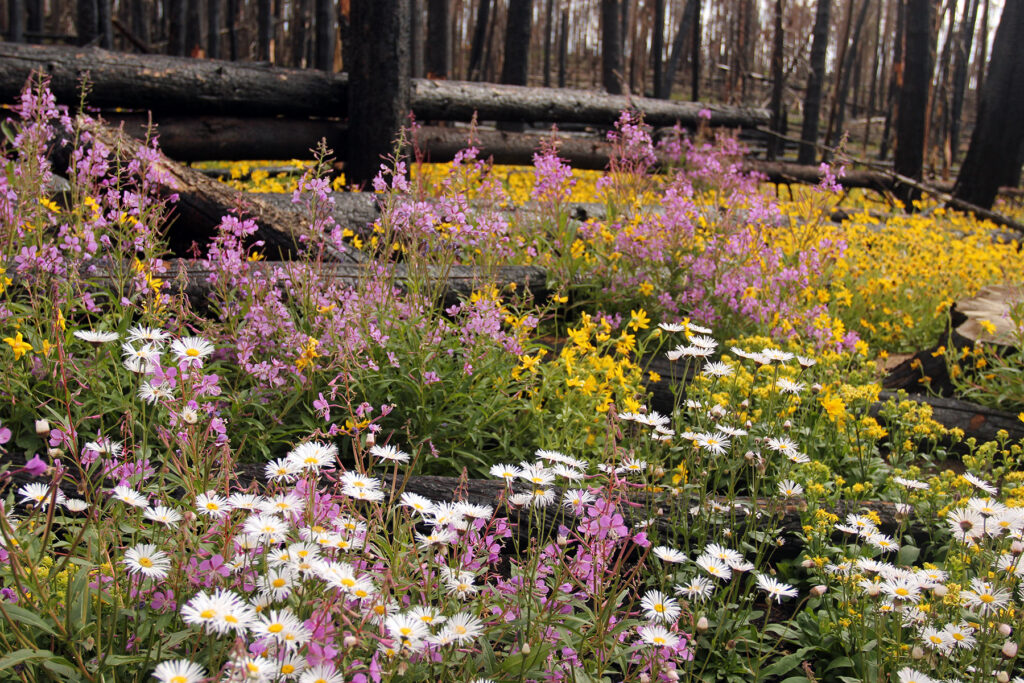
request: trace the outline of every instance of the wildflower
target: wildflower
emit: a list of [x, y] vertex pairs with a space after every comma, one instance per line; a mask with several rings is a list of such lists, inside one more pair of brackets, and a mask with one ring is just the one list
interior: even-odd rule
[[902, 577], [897, 577], [884, 581], [880, 586], [880, 591], [891, 597], [894, 602], [904, 602], [917, 603], [920, 599], [920, 586], [918, 582], [912, 578]]
[[226, 498], [211, 491], [209, 491], [196, 497], [195, 506], [198, 510], [200, 514], [209, 516], [215, 518], [220, 518], [228, 514], [231, 508]]
[[428, 626], [437, 626], [445, 622], [448, 619], [440, 613], [438, 609], [432, 606], [415, 606], [407, 610], [409, 614], [418, 618]]
[[803, 487], [789, 479], [778, 482], [778, 489], [781, 495], [785, 498], [791, 498], [801, 496], [804, 492]]
[[409, 454], [404, 452], [392, 445], [375, 445], [370, 448], [370, 454], [380, 459], [395, 462], [409, 462], [410, 458]]
[[162, 579], [168, 576], [171, 563], [170, 557], [167, 553], [157, 550], [155, 545], [149, 544], [138, 544], [125, 552], [124, 562], [127, 566], [130, 573], [140, 573], [149, 578]]
[[421, 640], [429, 635], [429, 631], [424, 623], [420, 619], [413, 615], [406, 613], [400, 613], [389, 616], [385, 621], [385, 627], [392, 636], [403, 641], [414, 641]]
[[922, 629], [920, 636], [921, 642], [929, 649], [938, 651], [943, 653], [948, 652], [952, 649], [953, 644], [948, 634], [933, 627], [928, 626]]
[[724, 561], [716, 557], [707, 554], [703, 554], [695, 560], [696, 564], [712, 576], [724, 581], [728, 581], [732, 575], [732, 571]]
[[702, 434], [695, 441], [697, 446], [715, 455], [722, 455], [726, 453], [730, 446], [730, 440], [723, 435], [719, 434]]
[[976, 640], [974, 636], [975, 629], [964, 622], [957, 624], [948, 624], [944, 627], [943, 631], [947, 636], [953, 648], [968, 650], [973, 649], [976, 644]]
[[134, 507], [148, 507], [148, 502], [147, 497], [128, 486], [121, 485], [114, 488], [112, 493], [118, 500]]
[[984, 536], [985, 518], [978, 512], [969, 508], [959, 508], [951, 511], [947, 514], [946, 519], [948, 525], [955, 537], [961, 540], [974, 539]]
[[457, 642], [463, 644], [472, 642], [482, 634], [484, 629], [483, 622], [477, 617], [471, 614], [464, 612], [459, 612], [448, 619], [447, 623], [444, 630], [448, 634]]
[[167, 340], [171, 336], [167, 332], [154, 328], [139, 326], [135, 326], [128, 330], [127, 340], [131, 342], [142, 342], [148, 344], [158, 344]]
[[666, 546], [658, 546], [652, 549], [652, 553], [661, 560], [668, 563], [680, 563], [684, 562], [688, 559], [685, 553], [676, 549]]
[[679, 642], [679, 637], [671, 632], [663, 626], [650, 624], [643, 626], [640, 630], [640, 634], [641, 638], [644, 643], [658, 647], [673, 648], [677, 646]]
[[323, 663], [305, 670], [301, 674], [299, 678], [299, 683], [345, 683], [343, 672], [335, 670], [331, 664]]
[[559, 463], [554, 466], [551, 470], [556, 477], [560, 477], [569, 481], [575, 482], [583, 480], [585, 476], [584, 473], [572, 467]]
[[463, 570], [455, 571], [449, 568], [443, 567], [442, 574], [449, 592], [451, 594], [462, 598], [466, 598], [478, 591], [478, 587], [473, 584], [475, 576], [472, 572]]
[[734, 371], [731, 366], [724, 362], [719, 361], [707, 363], [702, 370], [702, 374], [705, 376], [719, 378], [732, 376]]
[[960, 476], [974, 486], [990, 495], [996, 495], [997, 491], [995, 487], [969, 472], [965, 472]]
[[119, 334], [115, 332], [110, 332], [86, 330], [76, 330], [73, 334], [74, 337], [93, 345], [98, 345], [115, 341], [119, 338]]
[[688, 582], [675, 587], [675, 592], [691, 600], [696, 600], [702, 603], [709, 598], [713, 591], [713, 585], [711, 581], [703, 577], [698, 576], [693, 578]]
[[777, 349], [767, 347], [761, 350], [761, 355], [771, 361], [786, 362], [794, 358], [794, 354]]
[[279, 601], [287, 599], [291, 593], [294, 575], [291, 569], [287, 567], [275, 568], [268, 569], [265, 575], [261, 576], [257, 580], [257, 587], [261, 594], [268, 597], [274, 601]]
[[198, 683], [206, 678], [206, 672], [204, 668], [193, 662], [183, 659], [169, 661], [165, 661], [158, 664], [153, 672], [152, 676], [162, 683]]
[[282, 541], [286, 538], [289, 526], [286, 522], [275, 515], [262, 513], [258, 513], [249, 517], [245, 522], [242, 529], [243, 533], [257, 536], [266, 541], [272, 543], [276, 543]]
[[81, 512], [89, 508], [89, 504], [85, 501], [80, 499], [65, 499], [63, 502], [64, 507], [70, 512], [74, 513]]
[[445, 545], [454, 542], [457, 538], [456, 534], [452, 531], [448, 529], [439, 529], [435, 528], [429, 535], [419, 532], [415, 532], [415, 536], [417, 540], [417, 545], [424, 550], [434, 545]]
[[881, 533], [875, 533], [868, 536], [867, 539], [870, 544], [883, 552], [891, 552], [899, 550], [899, 544], [891, 537]]
[[202, 591], [187, 602], [181, 611], [183, 621], [188, 624], [203, 626], [207, 633], [213, 632], [222, 635], [232, 630], [244, 632], [255, 617], [255, 612], [243, 599], [233, 592], [225, 590], [218, 590], [212, 596]]
[[916, 489], [925, 490], [929, 488], [929, 484], [920, 481], [899, 477], [894, 477], [892, 481], [908, 489]]
[[493, 515], [494, 511], [492, 506], [488, 505], [473, 504], [465, 501], [460, 501], [455, 504], [456, 515], [467, 517], [474, 519], [490, 519]]
[[800, 394], [806, 387], [805, 383], [795, 382], [785, 377], [781, 377], [776, 380], [776, 385], [781, 393]]
[[490, 468], [490, 474], [493, 476], [504, 479], [509, 484], [521, 474], [521, 469], [513, 465], [497, 464]]
[[706, 335], [694, 334], [688, 334], [688, 338], [691, 344], [697, 347], [705, 349], [714, 349], [718, 346], [718, 342], [712, 337]]
[[374, 491], [380, 489], [380, 480], [376, 478], [360, 474], [356, 472], [344, 472], [341, 477], [340, 480], [344, 488], [359, 490]]
[[209, 356], [214, 352], [215, 348], [212, 343], [200, 337], [196, 337], [192, 336], [179, 339], [172, 342], [170, 350], [176, 357], [178, 363], [187, 367], [201, 367], [203, 363], [203, 359]]
[[647, 592], [641, 600], [641, 606], [645, 613], [645, 617], [650, 621], [662, 621], [668, 623], [675, 622], [681, 612], [681, 610], [676, 600], [669, 598], [659, 591], [653, 590]]
[[163, 400], [168, 400], [173, 398], [173, 393], [162, 384], [155, 384], [152, 382], [146, 381], [141, 384], [137, 394], [138, 398], [149, 405], [154, 405]]
[[563, 505], [568, 508], [579, 511], [586, 505], [592, 502], [596, 499], [594, 495], [588, 491], [583, 489], [578, 489], [574, 490], [568, 490], [563, 493]]
[[903, 667], [897, 674], [899, 683], [938, 683], [935, 679], [920, 672], [910, 667]]
[[311, 638], [312, 634], [299, 618], [286, 608], [282, 610], [275, 610], [260, 616], [252, 628], [252, 635], [258, 637], [270, 637], [285, 645], [288, 649], [294, 649], [304, 644]]
[[291, 481], [300, 470], [295, 463], [286, 458], [276, 460], [272, 461], [265, 466], [265, 476], [271, 481]]
[[253, 494], [235, 493], [228, 498], [228, 502], [232, 510], [254, 511], [261, 508], [264, 500], [261, 496]]
[[773, 577], [759, 573], [756, 577], [758, 587], [766, 592], [769, 602], [773, 600], [778, 601], [785, 597], [795, 597], [799, 594], [796, 588], [788, 584], [779, 581]]
[[1007, 606], [1011, 596], [1008, 590], [994, 587], [990, 582], [975, 578], [971, 581], [971, 589], [960, 593], [969, 606], [976, 608], [982, 616], [993, 614]]
[[306, 442], [298, 446], [287, 454], [286, 459], [298, 470], [302, 469], [316, 471], [320, 469], [333, 467], [333, 463], [338, 454], [337, 446], [333, 444], [325, 444], [318, 442]]
[[279, 494], [271, 498], [262, 501], [259, 506], [259, 509], [268, 513], [285, 515], [289, 513], [297, 513], [303, 511], [304, 501], [295, 494], [290, 492], [289, 493]]
[[434, 503], [421, 495], [410, 492], [402, 492], [399, 505], [411, 508], [422, 515], [430, 514], [434, 508]]
[[971, 498], [968, 502], [968, 508], [979, 513], [985, 517], [991, 517], [1003, 514], [1007, 510], [1007, 506], [992, 498]]
[[123, 365], [126, 369], [136, 374], [147, 374], [152, 372], [160, 359], [160, 354], [159, 349], [152, 345], [147, 344], [137, 348], [128, 342], [122, 344]]
[[48, 485], [40, 483], [29, 483], [19, 488], [18, 492], [22, 497], [22, 502], [32, 502], [43, 505], [48, 504], [51, 494], [51, 490]]

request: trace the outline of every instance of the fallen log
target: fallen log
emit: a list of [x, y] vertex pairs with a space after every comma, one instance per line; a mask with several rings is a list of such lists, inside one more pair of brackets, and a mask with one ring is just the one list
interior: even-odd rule
[[[89, 72], [88, 105], [102, 109], [147, 109], [159, 116], [183, 114], [239, 116], [342, 117], [347, 114], [347, 76], [314, 70], [289, 69], [265, 64], [117, 53], [95, 48], [76, 48], [0, 43], [0, 99], [15, 101], [32, 71], [50, 74], [53, 93], [61, 103], [78, 103], [81, 77]], [[653, 125], [698, 124], [701, 110], [711, 110], [711, 126], [750, 127], [768, 124], [769, 113], [763, 109], [614, 96], [591, 91], [415, 79], [410, 105], [417, 118], [428, 120], [486, 120], [590, 123], [611, 126], [625, 108], [644, 112], [647, 122]]]
[[[921, 395], [913, 395], [906, 398], [932, 407], [932, 419], [949, 429], [957, 428], [963, 430], [966, 438], [974, 437], [981, 443], [987, 441], [996, 441], [999, 431], [1006, 431], [1011, 442], [1024, 439], [1024, 425], [1016, 415], [1007, 412], [952, 398]], [[882, 403], [897, 396], [896, 392], [882, 391], [879, 396], [881, 402], [872, 409], [872, 414], [876, 414]]]
[[[253, 239], [264, 241], [266, 253], [272, 257], [285, 257], [294, 255], [303, 237], [308, 235], [308, 225], [299, 211], [286, 211], [254, 194], [245, 194], [170, 159], [165, 154], [159, 154], [156, 164], [160, 173], [159, 190], [165, 197], [177, 194], [178, 198], [171, 211], [172, 227], [168, 234], [169, 246], [174, 253], [181, 255], [188, 253], [194, 241], [203, 246], [214, 234], [224, 215], [236, 212], [255, 218], [260, 226]], [[121, 131], [93, 121], [87, 125], [94, 139], [112, 149], [124, 150], [127, 155], [140, 143]], [[329, 247], [327, 251], [329, 257], [341, 261], [352, 261], [354, 252], [340, 253]]]
[[[486, 272], [473, 267], [456, 265], [446, 269], [429, 268], [428, 277], [444, 281], [443, 292], [445, 307], [455, 304], [486, 284], [494, 283], [503, 295], [527, 296], [540, 303], [549, 298], [546, 270], [533, 266], [501, 266]], [[211, 269], [200, 262], [188, 259], [172, 259], [167, 262], [167, 271], [157, 277], [171, 284], [171, 293], [186, 295], [195, 306], [204, 306], [214, 289], [210, 282]], [[319, 276], [355, 288], [375, 275], [376, 263], [326, 263], [311, 265]], [[279, 270], [288, 276], [299, 263], [290, 262], [258, 261], [248, 264], [249, 268], [268, 276]], [[393, 264], [390, 275], [397, 286], [404, 287], [410, 273], [403, 263]]]

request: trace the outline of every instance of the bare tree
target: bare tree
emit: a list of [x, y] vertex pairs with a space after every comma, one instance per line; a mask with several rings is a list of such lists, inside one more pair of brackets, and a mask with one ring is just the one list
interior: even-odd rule
[[979, 116], [953, 192], [955, 198], [986, 209], [991, 207], [1001, 185], [1019, 177], [1022, 161], [1020, 152], [1024, 147], [1024, 127], [1020, 124], [1024, 119], [1024, 2], [1006, 2], [992, 46], [992, 56], [980, 98]]
[[[898, 103], [896, 145], [894, 157], [894, 170], [899, 174], [919, 180], [922, 176], [923, 159], [927, 121], [926, 111], [931, 73], [932, 35], [934, 0], [906, 0], [906, 15], [904, 41], [903, 81]], [[920, 191], [910, 186], [899, 187], [897, 193], [907, 206], [920, 196]]]
[[427, 0], [427, 23], [426, 68], [428, 76], [434, 78], [449, 78], [451, 70], [451, 33], [450, 0]]
[[601, 26], [602, 84], [605, 90], [613, 95], [622, 93], [621, 81], [623, 74], [621, 23], [621, 13], [619, 0], [601, 0]]
[[804, 114], [798, 158], [799, 163], [812, 164], [817, 156], [816, 149], [818, 133], [818, 126], [825, 70], [825, 62], [828, 40], [831, 0], [818, 0], [811, 49], [809, 70], [804, 102]]

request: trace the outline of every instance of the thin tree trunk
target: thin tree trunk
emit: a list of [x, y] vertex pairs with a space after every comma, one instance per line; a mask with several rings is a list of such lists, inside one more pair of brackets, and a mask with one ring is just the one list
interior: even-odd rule
[[8, 0], [8, 25], [7, 40], [10, 42], [20, 43], [25, 42], [25, 31], [26, 7], [25, 0]]
[[964, 12], [961, 18], [959, 37], [953, 57], [954, 61], [952, 103], [947, 145], [950, 151], [950, 164], [955, 163], [959, 155], [960, 127], [967, 81], [969, 58], [971, 54], [974, 31], [977, 20], [978, 0], [968, 0], [964, 7]]
[[451, 35], [450, 0], [427, 0], [427, 27], [426, 66], [427, 78], [449, 78], [451, 74]]
[[[894, 157], [894, 172], [918, 180], [922, 178], [923, 159], [927, 121], [926, 111], [931, 72], [931, 50], [933, 15], [933, 0], [907, 0], [906, 9], [905, 53], [903, 83], [900, 92], [897, 119], [896, 147]], [[919, 198], [920, 191], [912, 187], [897, 188], [896, 193], [909, 209], [915, 199]]]
[[804, 103], [804, 114], [798, 163], [805, 164], [813, 163], [817, 156], [816, 150], [818, 131], [818, 124], [825, 71], [825, 60], [827, 48], [829, 27], [829, 17], [832, 0], [818, 0], [810, 57], [810, 65]]
[[294, 0], [292, 18], [292, 32], [291, 36], [293, 57], [291, 65], [301, 69], [306, 66], [306, 56], [308, 51], [310, 16], [310, 0]]
[[187, 54], [197, 56], [201, 53], [203, 48], [202, 31], [202, 11], [201, 0], [186, 0], [186, 22], [185, 41]]
[[665, 0], [654, 0], [654, 11], [652, 37], [652, 49], [653, 81], [653, 97], [658, 98], [665, 98], [663, 78], [664, 48], [665, 13]]
[[1020, 152], [1024, 147], [1024, 128], [1020, 125], [1024, 117], [1024, 2], [1006, 2], [992, 46], [992, 57], [980, 97], [979, 114], [953, 193], [954, 198], [988, 209], [993, 205], [1000, 186], [1018, 179], [1022, 161]]
[[[702, 23], [701, 0], [694, 0], [695, 4], [695, 8], [691, 39], [691, 100], [695, 102], [699, 101], [701, 64], [700, 60], [701, 40], [702, 32], [701, 27]], [[666, 91], [666, 98], [670, 98], [670, 93], [668, 89]], [[668, 81], [670, 86], [672, 81]]]
[[222, 0], [207, 0], [207, 56], [212, 59], [221, 59], [221, 52], [222, 8]]
[[686, 39], [693, 36], [695, 25], [699, 25], [699, 0], [688, 0], [681, 16], [679, 25], [673, 41], [672, 51], [665, 69], [662, 88], [663, 98], [670, 99], [676, 71], [683, 57]]
[[623, 76], [622, 45], [620, 31], [621, 25], [620, 21], [621, 17], [619, 0], [601, 0], [601, 67], [602, 85], [606, 92], [613, 94], [622, 94], [621, 80]]
[[336, 33], [335, 4], [334, 0], [315, 0], [315, 68], [325, 71], [333, 71], [334, 65], [335, 37]]
[[976, 91], [978, 95], [976, 106], [978, 115], [980, 114], [981, 100], [980, 94], [984, 86], [988, 64], [988, 35], [990, 23], [989, 18], [989, 12], [990, 4], [989, 0], [983, 0], [982, 20], [980, 30], [980, 36], [979, 53], [977, 65], [977, 84]]
[[566, 87], [567, 70], [568, 62], [568, 38], [569, 10], [567, 6], [562, 12], [560, 25], [559, 44], [559, 58], [558, 81], [558, 87], [562, 88]]
[[[771, 68], [772, 89], [770, 107], [772, 118], [771, 129], [780, 135], [783, 135], [783, 98], [785, 83], [785, 76], [783, 67], [785, 35], [783, 24], [783, 17], [785, 10], [785, 0], [776, 0], [774, 15], [774, 35]], [[783, 148], [783, 142], [781, 137], [769, 137], [767, 155], [769, 160], [775, 160]]]
[[167, 0], [166, 4], [168, 23], [168, 54], [175, 56], [186, 56], [185, 30], [186, 16], [186, 9], [185, 0]]
[[846, 106], [853, 72], [857, 70], [857, 60], [859, 56], [859, 50], [862, 31], [871, 2], [871, 0], [864, 0], [860, 13], [856, 21], [852, 40], [834, 102], [835, 109], [834, 126], [830, 121], [830, 129], [826, 137], [826, 146], [830, 146], [842, 136], [844, 132]]
[[227, 18], [229, 50], [229, 59], [235, 62], [239, 57], [239, 41], [238, 37], [239, 9], [239, 0], [227, 0]]
[[479, 0], [471, 45], [469, 62], [467, 73], [467, 80], [480, 80], [484, 48], [490, 16], [491, 0]]
[[527, 85], [529, 71], [529, 52], [531, 32], [532, 8], [532, 0], [510, 0], [507, 19], [501, 80], [502, 83], [516, 85]]
[[272, 0], [257, 0], [257, 60], [269, 62], [273, 61], [272, 46], [272, 39], [273, 35], [272, 24], [272, 14], [273, 4]]
[[26, 19], [26, 38], [29, 43], [40, 43], [44, 25], [43, 0], [27, 0], [26, 7], [27, 16]]
[[879, 160], [883, 161], [887, 158], [890, 145], [894, 116], [904, 76], [905, 31], [906, 15], [904, 0], [894, 0], [897, 10], [897, 16], [894, 53], [892, 64], [890, 68], [890, 78], [885, 119], [882, 138], [879, 150]]
[[551, 63], [552, 41], [553, 40], [554, 0], [546, 0], [543, 45], [543, 83], [544, 87], [550, 87], [551, 77]]

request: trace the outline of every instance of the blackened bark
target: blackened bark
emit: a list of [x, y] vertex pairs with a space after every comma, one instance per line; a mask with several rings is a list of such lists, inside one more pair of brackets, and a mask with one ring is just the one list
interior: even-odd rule
[[868, 10], [871, 4], [871, 0], [864, 0], [856, 22], [852, 39], [842, 69], [838, 90], [834, 101], [835, 109], [835, 117], [830, 123], [829, 129], [826, 139], [826, 146], [830, 146], [840, 138], [844, 131], [846, 107], [853, 72], [858, 72], [857, 63], [860, 52], [860, 43], [863, 27], [866, 20]]
[[1007, 2], [992, 44], [992, 55], [982, 91], [978, 119], [953, 192], [955, 198], [986, 208], [991, 208], [1000, 186], [1019, 177], [1021, 158], [1020, 152], [1024, 146], [1024, 127], [1020, 126], [1024, 118], [1024, 2]]
[[97, 26], [99, 41], [99, 46], [105, 49], [113, 49], [113, 43], [112, 4], [111, 0], [98, 0], [96, 5], [97, 9]]
[[804, 113], [801, 136], [801, 142], [798, 155], [798, 164], [812, 164], [818, 155], [816, 150], [819, 119], [825, 70], [825, 59], [828, 45], [829, 21], [832, 0], [818, 0], [810, 57], [809, 70], [804, 102]]
[[[785, 128], [783, 105], [783, 98], [785, 83], [785, 75], [783, 67], [785, 34], [783, 25], [784, 5], [784, 0], [776, 0], [774, 16], [774, 36], [771, 69], [772, 88], [770, 108], [772, 118], [771, 129], [782, 136]], [[783, 142], [781, 137], [771, 136], [768, 141], [767, 158], [773, 161], [780, 153], [783, 148]]]
[[186, 38], [185, 38], [187, 54], [191, 56], [198, 56], [203, 49], [202, 28], [202, 11], [201, 0], [186, 0]]
[[239, 0], [227, 0], [227, 18], [229, 45], [229, 59], [233, 61], [239, 59], [238, 21], [239, 5]]
[[427, 32], [426, 55], [426, 68], [428, 77], [435, 78], [451, 78], [451, 27], [450, 0], [427, 0]]
[[139, 0], [130, 4], [130, 23], [133, 34], [138, 41], [149, 48], [151, 38], [150, 27], [150, 18], [152, 14], [152, 4], [151, 0]]
[[299, 68], [305, 67], [308, 63], [307, 58], [309, 51], [310, 1], [311, 0], [297, 0], [293, 6], [291, 37], [292, 45], [292, 66]]
[[895, 46], [892, 64], [890, 71], [890, 79], [885, 112], [885, 119], [882, 138], [878, 156], [879, 160], [886, 160], [890, 145], [892, 128], [900, 90], [902, 86], [904, 63], [904, 40], [906, 17], [905, 5], [904, 0], [895, 0], [897, 15], [895, 38]]
[[566, 87], [567, 79], [568, 52], [568, 35], [569, 13], [568, 8], [564, 8], [561, 16], [559, 40], [559, 60], [558, 87], [562, 88]]
[[167, 0], [166, 4], [168, 24], [168, 54], [175, 56], [186, 56], [186, 32], [185, 28], [186, 18], [186, 7], [185, 0]]
[[272, 61], [272, 56], [271, 51], [273, 33], [272, 28], [272, 0], [258, 0], [257, 5], [257, 59], [261, 61]]
[[409, 47], [409, 0], [351, 0], [349, 22], [350, 35], [356, 38], [347, 41], [345, 61], [348, 73], [349, 143], [345, 170], [350, 183], [368, 183], [378, 173], [382, 158], [390, 154], [401, 129], [406, 123], [410, 108]]
[[[696, 5], [692, 31], [691, 44], [691, 100], [695, 102], [699, 101], [700, 83], [700, 60], [701, 38], [702, 34], [701, 27], [701, 0], [695, 0]], [[666, 97], [670, 97], [670, 92], [666, 89]]]
[[973, 44], [974, 28], [977, 21], [978, 0], [967, 0], [961, 18], [959, 37], [954, 50], [953, 86], [949, 133], [950, 161], [955, 164], [959, 155], [960, 125], [966, 88], [969, 59]]
[[336, 29], [335, 24], [334, 0], [315, 0], [315, 68], [326, 71], [333, 71]]
[[653, 97], [658, 98], [664, 98], [663, 66], [664, 62], [664, 49], [665, 9], [664, 0], [654, 0], [654, 11], [652, 45], [652, 52], [651, 56], [653, 67]]
[[491, 0], [480, 0], [478, 7], [471, 44], [469, 63], [467, 71], [467, 80], [480, 80], [484, 48], [490, 16]]
[[422, 12], [421, 4], [422, 0], [410, 0], [409, 37], [410, 65], [410, 77], [415, 78], [424, 77], [423, 52], [424, 41], [422, 35]]
[[[922, 171], [925, 141], [927, 101], [931, 74], [931, 49], [934, 0], [907, 0], [904, 43], [905, 51], [902, 87], [900, 93], [897, 114], [896, 139], [894, 159], [894, 172], [918, 180], [922, 179]], [[912, 201], [920, 197], [920, 191], [911, 186], [897, 187], [896, 195], [910, 208]]]
[[79, 45], [89, 45], [98, 39], [98, 0], [78, 0], [77, 7], [76, 27]]
[[207, 11], [208, 36], [207, 43], [207, 57], [214, 59], [221, 59], [221, 54], [220, 44], [221, 40], [221, 29], [222, 25], [221, 4], [222, 0], [207, 0], [208, 4]]
[[678, 28], [673, 41], [672, 51], [665, 69], [662, 86], [662, 94], [665, 99], [671, 98], [671, 93], [677, 69], [682, 60], [687, 38], [693, 33], [693, 29], [699, 21], [699, 0], [687, 0]]
[[546, 0], [545, 13], [545, 20], [543, 52], [543, 87], [550, 87], [551, 55], [553, 35], [553, 11], [554, 0]]
[[26, 7], [27, 14], [26, 23], [27, 41], [30, 43], [40, 43], [44, 25], [43, 0], [27, 0]]
[[528, 76], [530, 36], [531, 38], [532, 0], [510, 0], [509, 4], [506, 29], [504, 58], [502, 69], [501, 82], [505, 84], [520, 85], [526, 85]]
[[8, 24], [7, 41], [20, 43], [25, 41], [25, 29], [26, 9], [25, 0], [8, 0]]
[[601, 0], [601, 29], [602, 85], [609, 94], [621, 94], [622, 90], [621, 81], [623, 77], [623, 61], [622, 38], [620, 33], [621, 23], [620, 4], [618, 0]]

